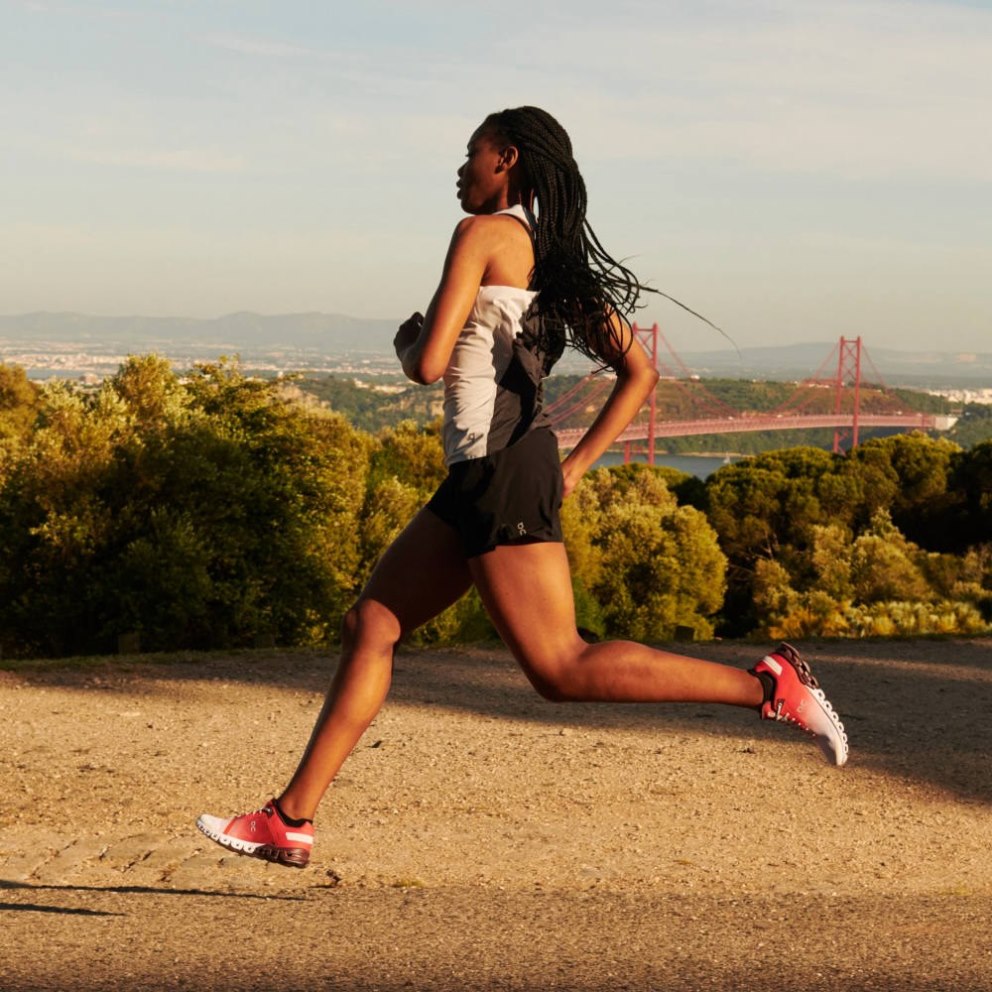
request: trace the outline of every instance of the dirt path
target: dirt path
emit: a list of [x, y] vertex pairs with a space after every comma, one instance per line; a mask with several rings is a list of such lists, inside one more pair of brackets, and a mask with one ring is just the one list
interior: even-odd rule
[[[198, 812], [230, 813], [257, 806], [287, 778], [318, 707], [330, 663], [302, 652], [199, 657], [183, 662], [0, 674], [0, 990], [55, 989], [451, 989], [992, 990], [992, 640], [806, 644], [807, 654], [849, 727], [853, 757], [845, 770], [830, 769], [805, 737], [742, 712], [708, 707], [552, 706], [535, 697], [504, 651], [477, 649], [401, 655], [391, 700], [344, 769], [319, 820], [315, 860], [300, 872], [224, 855], [191, 826]], [[731, 644], [698, 646], [698, 654], [743, 665], [753, 662], [753, 649]]]

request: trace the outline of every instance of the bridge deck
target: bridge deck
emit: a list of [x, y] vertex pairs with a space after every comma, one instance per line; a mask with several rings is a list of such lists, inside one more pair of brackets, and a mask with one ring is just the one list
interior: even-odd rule
[[[788, 414], [779, 416], [760, 415], [678, 421], [655, 421], [654, 438], [777, 430], [789, 430], [819, 428], [852, 428], [854, 417], [850, 414], [827, 414], [793, 415]], [[897, 414], [862, 414], [858, 418], [858, 428], [887, 427], [923, 430], [947, 429], [953, 421], [945, 416], [919, 413]], [[586, 428], [555, 427], [560, 448], [572, 448], [585, 432]], [[631, 423], [617, 439], [616, 443], [648, 439], [650, 426], [646, 423]]]

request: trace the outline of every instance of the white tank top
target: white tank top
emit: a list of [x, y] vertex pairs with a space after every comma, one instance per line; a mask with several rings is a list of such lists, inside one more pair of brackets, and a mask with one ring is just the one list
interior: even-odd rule
[[[457, 340], [444, 375], [444, 416], [443, 439], [447, 465], [484, 456], [507, 446], [534, 427], [539, 425], [541, 364], [540, 356], [521, 341], [525, 315], [539, 293], [506, 285], [481, 286], [471, 313]], [[516, 205], [497, 213], [515, 216], [533, 233], [536, 219], [524, 206]]]

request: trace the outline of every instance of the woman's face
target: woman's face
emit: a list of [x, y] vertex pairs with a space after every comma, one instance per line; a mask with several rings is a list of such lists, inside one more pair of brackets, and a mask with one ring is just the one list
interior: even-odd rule
[[470, 214], [483, 214], [492, 213], [507, 206], [506, 197], [510, 174], [505, 155], [505, 148], [497, 144], [491, 131], [480, 128], [472, 136], [468, 144], [466, 160], [458, 170], [457, 191], [463, 210]]

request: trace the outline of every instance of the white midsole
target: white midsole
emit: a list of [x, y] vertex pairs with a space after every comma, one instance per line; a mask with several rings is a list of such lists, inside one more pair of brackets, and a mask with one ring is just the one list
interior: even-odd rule
[[206, 836], [220, 845], [230, 849], [248, 854], [254, 853], [261, 846], [261, 842], [251, 842], [234, 838], [214, 830], [205, 825], [202, 820], [198, 819], [197, 826]]
[[[202, 818], [198, 818], [196, 825], [200, 831], [213, 841], [224, 847], [246, 854], [253, 854], [258, 848], [263, 846], [261, 842], [252, 842], [233, 837], [216, 830], [207, 825]], [[309, 835], [293, 831], [287, 831], [286, 839], [309, 847], [313, 847], [313, 838]]]

